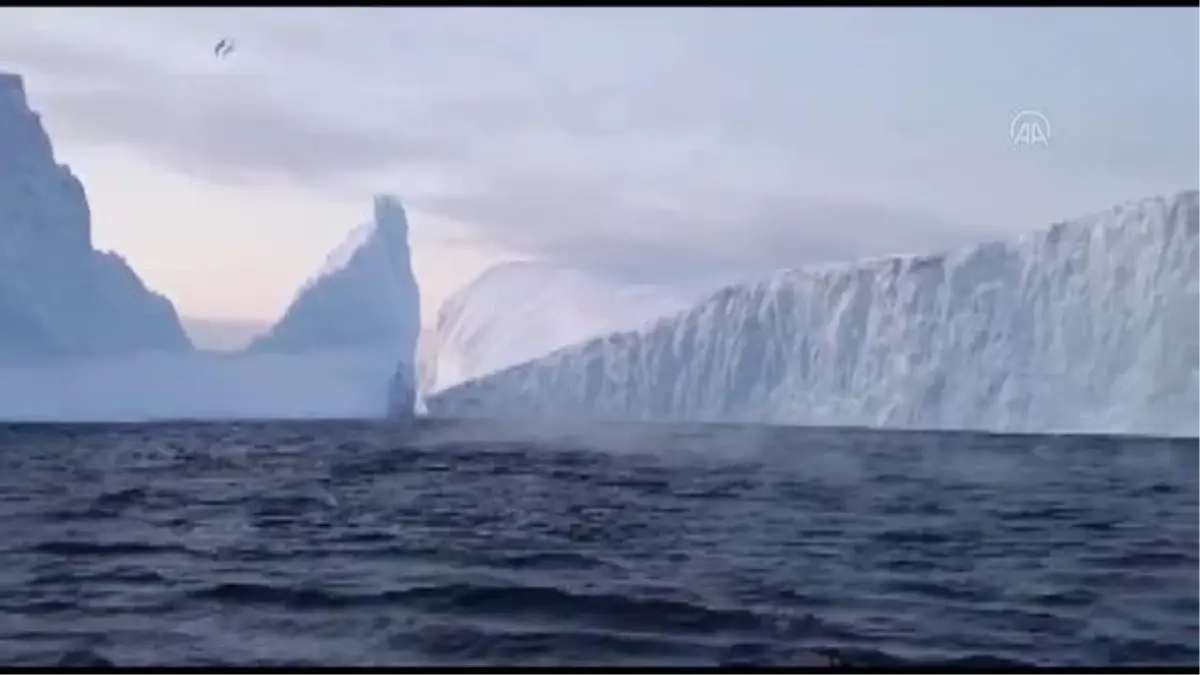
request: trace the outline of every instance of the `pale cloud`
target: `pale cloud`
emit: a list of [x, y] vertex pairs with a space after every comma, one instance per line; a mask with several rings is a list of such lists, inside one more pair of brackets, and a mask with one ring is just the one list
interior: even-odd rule
[[[456, 235], [524, 255], [601, 266], [644, 277], [754, 270], [889, 252], [937, 249], [986, 235], [1031, 229], [1055, 218], [1198, 182], [1196, 10], [543, 9], [345, 9], [1, 10], [0, 61], [30, 74], [39, 104], [63, 131], [92, 143], [122, 145], [180, 172], [213, 182], [290, 184], [317, 193], [338, 194], [389, 183], [414, 209], [463, 223]], [[1025, 107], [1042, 110], [1055, 121], [1054, 144], [1039, 155], [1014, 150], [1007, 134], [1010, 116]], [[240, 50], [224, 62], [212, 58], [211, 46], [224, 35], [236, 38]]]

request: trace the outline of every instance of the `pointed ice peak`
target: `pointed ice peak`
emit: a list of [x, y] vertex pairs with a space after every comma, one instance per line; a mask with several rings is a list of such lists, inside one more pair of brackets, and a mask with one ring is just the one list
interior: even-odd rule
[[399, 199], [394, 196], [386, 194], [379, 194], [374, 197], [374, 236], [380, 240], [380, 244], [394, 254], [399, 252], [408, 250], [408, 225], [406, 215]]
[[18, 74], [6, 72], [0, 72], [0, 101], [9, 106], [23, 108], [29, 108], [22, 76]]
[[419, 290], [411, 267], [410, 250], [407, 244], [407, 223], [399, 201], [390, 197], [375, 198], [373, 220], [352, 230], [347, 237], [326, 259], [321, 269], [304, 284], [277, 323], [251, 345], [250, 350], [285, 352], [361, 349], [382, 350], [384, 382], [396, 368], [397, 360], [403, 360], [411, 369], [419, 325]]
[[379, 194], [374, 197], [374, 221], [377, 227], [382, 229], [391, 230], [403, 235], [407, 235], [408, 225], [406, 215], [400, 200], [394, 196], [386, 194]]
[[[94, 251], [91, 238], [91, 214], [83, 186], [65, 165], [56, 162], [52, 141], [28, 98], [22, 75], [0, 70], [0, 299], [0, 353], [13, 344], [12, 334], [22, 340], [21, 354], [71, 356], [128, 353], [144, 350], [186, 351], [191, 348], [171, 304], [148, 290], [122, 258]], [[37, 336], [31, 344], [21, 336]]]
[[378, 237], [385, 248], [408, 249], [407, 239], [408, 227], [406, 215], [399, 199], [391, 195], [381, 194], [374, 197], [373, 217], [372, 221], [358, 226], [349, 233], [342, 243], [328, 254], [324, 264], [316, 276], [309, 280], [306, 286], [316, 282], [320, 278], [344, 268], [358, 251], [368, 245]]

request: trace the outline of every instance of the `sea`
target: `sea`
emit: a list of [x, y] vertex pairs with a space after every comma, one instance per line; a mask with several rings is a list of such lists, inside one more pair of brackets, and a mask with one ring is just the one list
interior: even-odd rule
[[0, 666], [290, 666], [858, 666], [863, 667], [1198, 666], [1198, 450], [1196, 439], [905, 432], [748, 426], [510, 423], [422, 420], [414, 425], [347, 421], [22, 425], [0, 427]]

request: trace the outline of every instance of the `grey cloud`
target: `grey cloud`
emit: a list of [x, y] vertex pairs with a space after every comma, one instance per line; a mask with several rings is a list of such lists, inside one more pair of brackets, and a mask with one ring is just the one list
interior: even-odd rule
[[[58, 107], [56, 115], [94, 138], [133, 144], [168, 160], [181, 151], [188, 169], [211, 163], [223, 171], [239, 167], [311, 178], [434, 159], [431, 155], [448, 155], [447, 160], [469, 161], [472, 155], [487, 151], [493, 140], [534, 131], [599, 141], [636, 131], [642, 134], [669, 134], [699, 124], [711, 127], [713, 113], [722, 118], [720, 100], [647, 63], [630, 72], [610, 73], [587, 85], [546, 63], [518, 39], [497, 38], [479, 27], [497, 28], [495, 16], [482, 17], [468, 10], [435, 13], [418, 9], [371, 16], [380, 10], [362, 8], [342, 13], [320, 8], [285, 13], [263, 10], [145, 14], [146, 30], [170, 24], [173, 34], [191, 24], [205, 25], [210, 33], [222, 25], [262, 31], [245, 48], [287, 59], [293, 71], [314, 70], [312, 98], [331, 98], [330, 83], [355, 79], [398, 89], [435, 85], [407, 103], [383, 95], [372, 98], [373, 118], [388, 117], [387, 124], [356, 125], [350, 114], [315, 124], [309, 110], [287, 110], [267, 96], [283, 82], [245, 73], [172, 73], [157, 65], [151, 53], [138, 58], [30, 32], [8, 37], [0, 45], [0, 56], [43, 74], [60, 86], [47, 90], [46, 105]], [[168, 107], [168, 92], [185, 91], [190, 107], [189, 134], [205, 140], [200, 149], [162, 139], [163, 121], [180, 116]], [[332, 154], [282, 152], [272, 139], [294, 132], [298, 141]], [[553, 39], [555, 23], [537, 14], [522, 14], [522, 21], [537, 19], [545, 30], [532, 37]], [[248, 147], [267, 121], [277, 130], [264, 138], [264, 151]], [[312, 138], [325, 131], [344, 148]], [[324, 167], [297, 165], [324, 158]]]
[[[509, 151], [517, 134], [532, 134], [579, 143], [601, 143], [631, 136], [668, 138], [698, 128], [720, 136], [731, 127], [753, 132], [756, 123], [745, 121], [746, 106], [728, 112], [729, 102], [703, 86], [703, 71], [684, 78], [647, 63], [628, 73], [610, 73], [587, 85], [550, 67], [521, 45], [469, 29], [471, 22], [441, 20], [428, 25], [429, 17], [472, 17], [472, 13], [416, 14], [427, 22], [409, 31], [389, 29], [396, 17], [379, 16], [370, 38], [356, 43], [327, 30], [325, 39], [317, 39], [328, 22], [352, 22], [361, 30], [366, 8], [343, 14], [315, 9], [292, 14], [248, 10], [239, 20], [224, 18], [231, 25], [283, 24], [286, 29], [264, 33], [246, 48], [291, 55], [292, 70], [317, 69], [321, 88], [345, 79], [369, 80], [372, 86], [433, 86], [407, 101], [384, 94], [371, 98], [373, 124], [359, 124], [345, 111], [335, 120], [314, 121], [311, 110], [289, 110], [267, 94], [285, 84], [248, 73], [169, 74], [148, 55], [139, 58], [30, 34], [5, 38], [0, 54], [48, 76], [60, 86], [48, 89], [44, 101], [54, 114], [93, 138], [133, 144], [168, 160], [181, 151], [188, 168], [211, 163], [224, 172], [240, 166], [310, 177], [439, 159], [472, 164], [476, 156]], [[187, 97], [187, 139], [163, 139], [162, 127], [183, 115], [169, 99]], [[296, 143], [322, 149], [322, 153], [282, 152], [278, 138], [295, 133]], [[186, 19], [219, 26], [212, 16], [187, 14]], [[254, 141], [266, 125], [274, 128], [256, 149]], [[336, 91], [312, 91], [311, 97], [331, 99]], [[177, 24], [179, 16], [154, 14]], [[343, 146], [314, 137], [327, 134]], [[765, 111], [777, 118], [786, 113]]]
[[308, 187], [329, 185], [352, 174], [378, 171], [405, 161], [425, 161], [446, 159], [443, 147], [423, 147], [419, 141], [391, 137], [367, 137], [355, 130], [313, 123], [298, 116], [284, 115], [256, 106], [220, 107], [212, 106], [175, 119], [166, 114], [158, 96], [109, 90], [55, 92], [47, 98], [53, 108], [61, 112], [55, 117], [74, 133], [137, 147], [178, 168], [220, 182], [283, 178]]
[[143, 62], [102, 53], [49, 49], [26, 54], [36, 71], [62, 74], [35, 97], [34, 105], [52, 112], [52, 121], [66, 131], [97, 142], [125, 144], [185, 171], [223, 182], [269, 178], [289, 180], [306, 187], [334, 186], [355, 175], [376, 172], [406, 164], [448, 163], [464, 158], [470, 146], [427, 131], [420, 116], [398, 114], [396, 124], [380, 129], [354, 124], [354, 119], [322, 119], [301, 109], [291, 109], [267, 98], [262, 81], [198, 74], [186, 81]]
[[[761, 200], [743, 211], [718, 214], [652, 207], [581, 187], [542, 183], [538, 190], [517, 188], [508, 180], [502, 189], [422, 198], [414, 201], [415, 208], [465, 222], [488, 223], [476, 233], [497, 245], [523, 250], [535, 250], [553, 259], [609, 270], [624, 277], [648, 281], [711, 276], [734, 277], [759, 274], [765, 269], [796, 267], [816, 262], [851, 260], [861, 257], [949, 248], [988, 236], [987, 232], [953, 223], [919, 210], [878, 205], [863, 201], [825, 201], [779, 196]], [[690, 195], [681, 192], [680, 199], [686, 201]]]
[[[621, 99], [619, 89], [599, 98], [612, 108], [607, 118], [583, 102], [591, 95], [547, 75], [532, 78], [526, 85], [551, 89], [550, 97], [485, 84], [476, 91], [451, 87], [414, 101], [382, 95], [362, 119], [295, 106], [304, 97], [273, 98], [273, 83], [249, 74], [172, 74], [146, 59], [28, 38], [0, 45], [0, 53], [48, 77], [35, 96], [35, 105], [49, 110], [51, 122], [87, 139], [133, 147], [174, 167], [218, 182], [285, 180], [309, 189], [338, 189], [356, 180], [407, 167], [443, 167], [461, 179], [456, 192], [414, 195], [396, 185], [415, 209], [450, 217], [469, 226], [476, 237], [507, 248], [606, 269], [628, 277], [668, 274], [678, 277], [730, 275], [893, 251], [953, 244], [967, 232], [930, 217], [890, 208], [816, 203], [766, 193], [739, 196], [718, 212], [696, 207], [722, 197], [669, 171], [647, 172], [636, 157], [612, 157], [621, 176], [585, 164], [568, 170], [538, 164], [535, 149], [542, 141], [569, 155], [583, 144], [626, 133], [629, 128], [670, 139], [687, 135], [704, 95], [681, 87], [671, 107]], [[752, 127], [744, 106], [733, 106], [711, 134]], [[655, 202], [688, 205], [669, 209]]]
[[[1200, 142], [1194, 128], [1169, 141], [1161, 138], [1136, 137], [1112, 135], [1097, 144], [1082, 144], [1079, 154], [1082, 160], [1091, 160], [1093, 166], [1099, 164], [1108, 169], [1138, 175], [1200, 175]], [[1196, 182], [1193, 177], [1192, 184]]]

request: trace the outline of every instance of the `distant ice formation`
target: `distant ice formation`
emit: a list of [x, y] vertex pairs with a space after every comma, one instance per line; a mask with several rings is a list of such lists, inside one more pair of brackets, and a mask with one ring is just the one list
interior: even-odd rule
[[342, 245], [329, 255], [322, 269], [302, 287], [279, 321], [248, 348], [251, 353], [310, 354], [338, 352], [372, 354], [380, 360], [380, 369], [369, 386], [377, 392], [392, 391], [393, 400], [413, 399], [415, 395], [415, 355], [420, 326], [420, 297], [411, 262], [406, 215], [398, 199], [381, 194], [375, 198], [373, 221], [353, 231]]
[[243, 353], [222, 355], [195, 352], [170, 301], [148, 290], [120, 256], [93, 250], [89, 209], [81, 182], [64, 166], [56, 164], [49, 137], [27, 101], [22, 78], [0, 72], [0, 420], [139, 420], [164, 418], [361, 417], [382, 415], [394, 370], [414, 389], [413, 361], [419, 320], [419, 296], [411, 268], [405, 215], [397, 200], [377, 197], [373, 222], [359, 229], [300, 292], [281, 321]]
[[544, 355], [563, 347], [614, 331], [633, 328], [661, 316], [683, 310], [702, 296], [699, 292], [666, 286], [623, 284], [600, 275], [540, 262], [507, 262], [492, 267], [444, 302], [439, 312], [436, 326], [420, 338], [418, 357], [420, 388], [427, 395]]
[[384, 402], [407, 403], [407, 410], [390, 410], [395, 415], [411, 416], [415, 390], [412, 363], [419, 313], [417, 288], [411, 272], [404, 215], [397, 201], [384, 197], [375, 200], [375, 221], [357, 230], [301, 290], [282, 320], [248, 349], [235, 353], [141, 354], [85, 359], [61, 359], [38, 363], [0, 364], [0, 419], [39, 420], [103, 420], [283, 418], [376, 418], [388, 412]]
[[324, 266], [301, 288], [280, 319], [267, 333], [253, 341], [250, 350], [285, 353], [348, 349], [383, 346], [397, 351], [412, 360], [419, 331], [419, 290], [412, 270], [406, 216], [398, 200], [388, 196], [375, 197], [373, 221], [354, 229], [344, 242], [328, 256]]
[[1009, 431], [1071, 431], [1195, 435], [1200, 433], [1198, 383], [1198, 193], [1190, 190], [1171, 197], [1152, 198], [1079, 219], [1013, 241], [988, 243], [943, 255], [888, 258], [780, 272], [758, 283], [727, 287], [683, 313], [636, 330], [613, 333], [442, 391], [425, 401], [432, 415], [559, 419], [575, 417], [929, 428], [970, 428]]
[[38, 114], [30, 110], [21, 76], [0, 72], [0, 364], [32, 360], [115, 355], [154, 351], [181, 353], [192, 349], [171, 302], [148, 289], [120, 256], [93, 249], [90, 212], [83, 186], [67, 167], [56, 162], [52, 145]]

